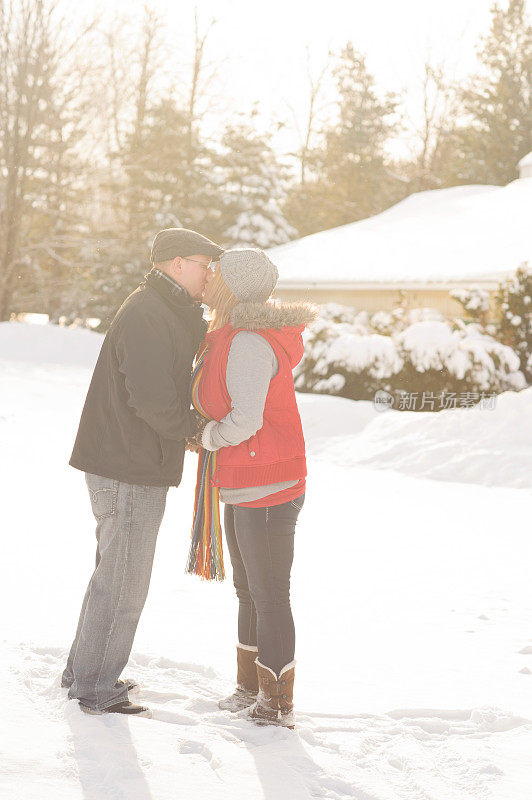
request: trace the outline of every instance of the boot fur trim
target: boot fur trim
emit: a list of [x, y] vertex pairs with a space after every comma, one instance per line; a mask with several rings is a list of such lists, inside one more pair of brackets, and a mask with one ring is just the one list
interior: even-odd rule
[[293, 660], [293, 661], [284, 666], [281, 670], [279, 674], [279, 679], [283, 674], [296, 665], [296, 660]]
[[256, 646], [252, 646], [244, 645], [239, 642], [236, 647], [242, 648], [240, 649], [251, 651], [258, 652], [258, 647]]
[[274, 677], [277, 680], [286, 672], [290, 669], [296, 665], [296, 661], [294, 660], [282, 668], [278, 677], [273, 670], [260, 662], [258, 658], [254, 660], [256, 664], [264, 669], [269, 671]]

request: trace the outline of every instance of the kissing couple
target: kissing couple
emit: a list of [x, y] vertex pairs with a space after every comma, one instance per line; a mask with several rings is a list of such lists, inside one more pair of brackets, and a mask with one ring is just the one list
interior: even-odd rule
[[[295, 628], [290, 605], [290, 581], [296, 522], [305, 500], [306, 474], [305, 444], [291, 372], [303, 357], [302, 331], [318, 316], [315, 305], [274, 301], [271, 297], [278, 279], [278, 270], [262, 249], [223, 249], [200, 233], [179, 227], [160, 230], [153, 241], [150, 270], [117, 311], [104, 339], [84, 404], [70, 465], [84, 472], [96, 526], [96, 564], [84, 596], [78, 626], [60, 683], [85, 713], [152, 716], [149, 709], [128, 699], [139, 684], [120, 675], [127, 664], [149, 587], [157, 535], [163, 517], [168, 489], [180, 485], [185, 451], [198, 454], [197, 485], [191, 501], [191, 538], [187, 571], [208, 580], [224, 579], [220, 502], [224, 504], [223, 525], [239, 604], [236, 691], [219, 701], [219, 707], [257, 723], [294, 727]], [[204, 320], [202, 304], [210, 308], [210, 321]]]

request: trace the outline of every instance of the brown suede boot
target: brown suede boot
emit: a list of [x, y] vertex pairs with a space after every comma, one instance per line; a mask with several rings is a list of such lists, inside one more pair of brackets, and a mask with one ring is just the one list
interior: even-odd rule
[[233, 694], [219, 701], [218, 706], [223, 710], [228, 710], [232, 712], [237, 712], [253, 704], [256, 700], [259, 687], [257, 672], [255, 661], [258, 651], [257, 647], [243, 645], [237, 644], [237, 686]]
[[242, 712], [240, 716], [248, 718], [259, 724], [270, 724], [282, 726], [294, 729], [295, 725], [293, 706], [293, 691], [295, 672], [295, 660], [282, 667], [279, 677], [268, 667], [260, 663], [257, 658], [256, 662], [259, 690], [256, 703]]

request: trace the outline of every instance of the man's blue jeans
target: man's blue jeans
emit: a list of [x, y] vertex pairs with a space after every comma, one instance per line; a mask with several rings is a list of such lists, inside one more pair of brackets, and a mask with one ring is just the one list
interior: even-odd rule
[[250, 508], [226, 503], [224, 513], [224, 528], [233, 570], [233, 581], [239, 601], [238, 630], [239, 643], [248, 646], [258, 646], [258, 660], [278, 675], [283, 667], [294, 660], [295, 642], [295, 629], [290, 604], [290, 574], [293, 561], [295, 526], [305, 498], [305, 493], [294, 500], [264, 508]]
[[164, 513], [168, 487], [133, 485], [85, 472], [93, 513], [97, 521], [96, 534], [97, 543], [96, 566], [86, 591], [75, 637], [62, 678], [62, 685], [69, 687], [69, 698], [77, 698], [90, 708], [101, 711], [118, 702], [128, 699], [125, 684], [118, 679], [129, 658], [139, 619], [148, 593], [157, 536]]

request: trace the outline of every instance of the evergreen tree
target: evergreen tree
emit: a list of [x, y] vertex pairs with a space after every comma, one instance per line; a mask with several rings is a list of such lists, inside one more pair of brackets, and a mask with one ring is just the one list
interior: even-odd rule
[[143, 126], [140, 131], [134, 130], [126, 137], [120, 160], [125, 176], [125, 193], [123, 200], [130, 230], [139, 246], [153, 231], [159, 221], [164, 220], [168, 223], [159, 227], [185, 226], [185, 205], [189, 205], [187, 178], [185, 169], [186, 133], [186, 116], [176, 107], [172, 98], [165, 98], [157, 105], [147, 110]]
[[297, 231], [288, 224], [281, 209], [281, 204], [285, 195], [286, 169], [279, 161], [271, 146], [269, 134], [260, 134], [248, 124], [242, 122], [227, 126], [222, 141], [222, 152], [219, 160], [220, 190], [218, 201], [223, 207], [222, 231], [221, 235], [224, 242], [233, 246], [257, 246], [261, 248], [268, 248], [297, 237]]
[[330, 226], [354, 221], [379, 212], [393, 201], [397, 185], [396, 180], [387, 173], [385, 158], [385, 144], [398, 127], [393, 119], [398, 101], [392, 94], [387, 94], [383, 100], [377, 96], [374, 78], [368, 70], [364, 56], [356, 52], [350, 41], [342, 51], [339, 62], [334, 70], [339, 97], [339, 115], [337, 123], [325, 131], [325, 148], [315, 156], [315, 163], [329, 186], [334, 199], [334, 217], [330, 222]]
[[531, 149], [532, 115], [532, 28], [527, 20], [525, 0], [510, 0], [506, 10], [496, 3], [493, 7], [490, 33], [483, 39], [479, 56], [483, 69], [462, 92], [462, 111], [470, 121], [455, 132], [456, 148], [455, 158], [449, 163], [449, 183], [485, 183], [504, 185], [517, 177], [517, 163]]
[[209, 236], [217, 230], [219, 213], [216, 207], [216, 184], [213, 172], [214, 155], [195, 132], [191, 143], [189, 137], [190, 132], [187, 114], [179, 109], [171, 98], [166, 98], [147, 111], [145, 124], [140, 137], [130, 136], [120, 157], [127, 179], [126, 200], [130, 227], [142, 239], [160, 227], [181, 226], [189, 228], [199, 228]]
[[149, 253], [154, 234], [160, 229], [170, 227], [185, 227], [195, 229], [214, 239], [218, 236], [220, 211], [213, 171], [213, 154], [203, 144], [196, 133], [190, 140], [190, 128], [187, 113], [178, 108], [173, 98], [167, 97], [145, 110], [141, 127], [134, 125], [124, 139], [123, 148], [116, 154], [117, 168], [107, 188], [113, 198], [112, 227], [102, 229], [92, 268], [92, 300], [86, 307], [86, 313], [103, 319], [100, 329], [105, 330], [121, 302], [135, 287], [150, 268]]
[[286, 205], [288, 220], [300, 228], [302, 235], [355, 221], [379, 212], [404, 196], [404, 185], [388, 167], [384, 146], [399, 127], [395, 117], [398, 100], [391, 92], [381, 99], [377, 94], [374, 77], [367, 68], [365, 57], [354, 49], [349, 41], [342, 51], [333, 70], [338, 93], [338, 111], [336, 120], [321, 131], [321, 144], [308, 154], [306, 160], [307, 180], [292, 187]]
[[300, 236], [306, 236], [316, 232], [322, 231], [341, 223], [338, 222], [340, 212], [339, 205], [339, 199], [331, 185], [323, 178], [308, 179], [304, 184], [294, 182], [289, 188], [283, 210], [289, 224], [298, 230]]
[[498, 339], [513, 348], [520, 358], [520, 368], [528, 383], [532, 383], [532, 269], [525, 263], [518, 268], [514, 277], [501, 284], [495, 298], [500, 316], [498, 327]]

